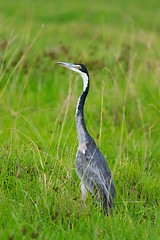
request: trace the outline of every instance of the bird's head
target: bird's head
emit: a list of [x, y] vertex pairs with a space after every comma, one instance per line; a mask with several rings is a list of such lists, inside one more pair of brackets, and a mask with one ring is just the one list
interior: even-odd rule
[[88, 78], [89, 76], [88, 72], [86, 68], [83, 64], [76, 63], [74, 64], [62, 62], [55, 62], [58, 64], [66, 68], [78, 73], [82, 76], [83, 74], [87, 74]]

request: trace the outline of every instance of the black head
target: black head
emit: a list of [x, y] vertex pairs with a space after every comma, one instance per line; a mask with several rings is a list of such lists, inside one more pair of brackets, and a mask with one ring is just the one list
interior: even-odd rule
[[76, 72], [80, 74], [80, 75], [84, 73], [87, 74], [88, 78], [89, 76], [88, 71], [87, 70], [85, 66], [85, 65], [78, 63], [73, 64], [69, 63], [61, 62], [55, 62], [58, 64], [64, 67]]
[[85, 65], [78, 63], [74, 63], [75, 67], [76, 65], [80, 71], [87, 74], [89, 77], [89, 74], [87, 68], [86, 69]]

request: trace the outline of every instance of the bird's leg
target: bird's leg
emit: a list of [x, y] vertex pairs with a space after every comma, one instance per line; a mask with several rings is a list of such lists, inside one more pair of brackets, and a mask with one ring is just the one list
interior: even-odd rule
[[87, 190], [82, 182], [81, 183], [81, 187], [82, 197], [84, 204], [84, 209], [85, 207], [85, 202], [86, 198]]

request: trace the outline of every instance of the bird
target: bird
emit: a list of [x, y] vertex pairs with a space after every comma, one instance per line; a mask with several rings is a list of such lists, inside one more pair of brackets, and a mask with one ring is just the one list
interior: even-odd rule
[[106, 160], [101, 152], [98, 148], [95, 142], [87, 130], [84, 119], [84, 109], [85, 101], [89, 91], [89, 85], [90, 83], [89, 78], [89, 74], [87, 69], [84, 64], [77, 63], [55, 62], [62, 66], [79, 74], [83, 80], [83, 90], [78, 100], [76, 111], [76, 127], [78, 142], [78, 147], [76, 157], [75, 166], [77, 174], [81, 181], [82, 198], [85, 202], [87, 190], [92, 194], [102, 207], [105, 214], [109, 215], [112, 211], [114, 206], [115, 188], [112, 175]]

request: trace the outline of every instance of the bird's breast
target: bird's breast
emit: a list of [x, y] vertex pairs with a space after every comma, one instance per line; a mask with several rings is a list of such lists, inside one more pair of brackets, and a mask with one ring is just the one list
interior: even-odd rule
[[84, 154], [85, 155], [87, 148], [86, 144], [83, 144], [79, 146], [77, 151], [78, 151]]

